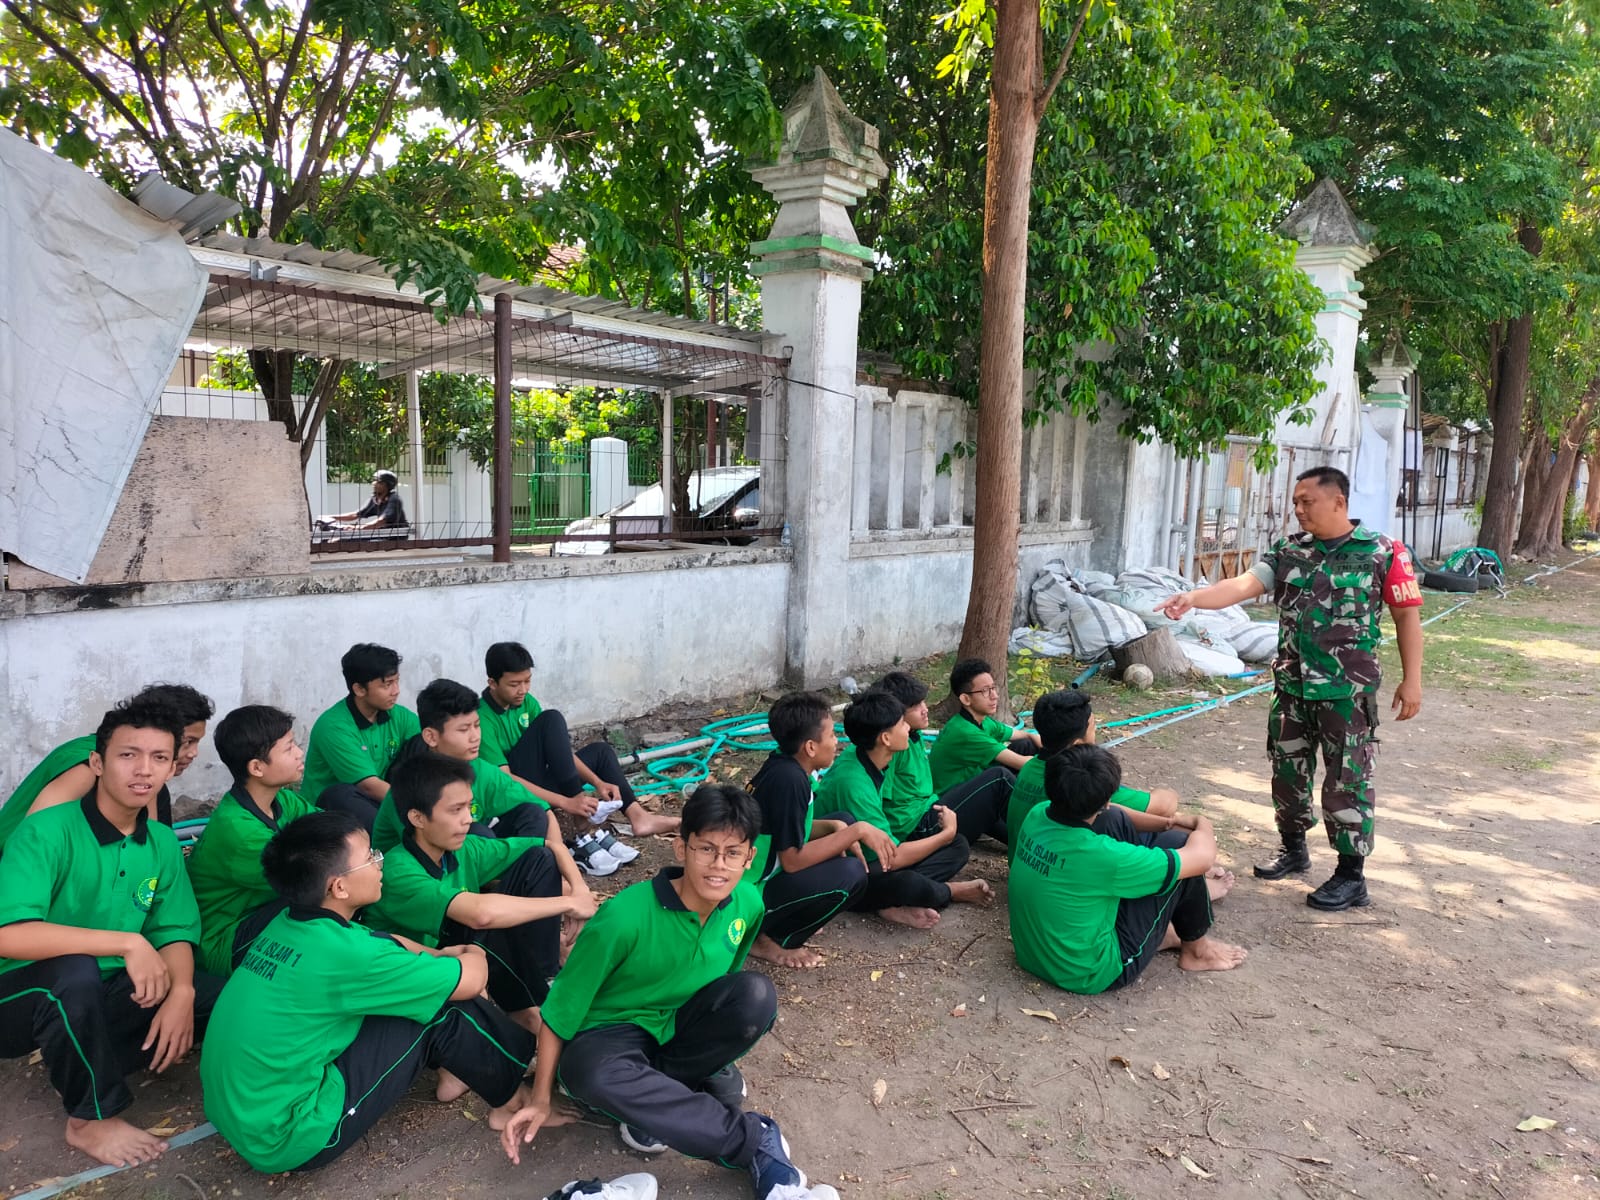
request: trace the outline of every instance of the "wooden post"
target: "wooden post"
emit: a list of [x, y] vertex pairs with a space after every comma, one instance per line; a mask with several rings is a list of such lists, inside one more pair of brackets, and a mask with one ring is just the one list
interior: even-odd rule
[[511, 341], [511, 316], [512, 296], [503, 292], [495, 296], [494, 315], [494, 410], [493, 421], [494, 443], [493, 478], [493, 561], [505, 564], [511, 562], [512, 506], [512, 428], [510, 399], [512, 366]]

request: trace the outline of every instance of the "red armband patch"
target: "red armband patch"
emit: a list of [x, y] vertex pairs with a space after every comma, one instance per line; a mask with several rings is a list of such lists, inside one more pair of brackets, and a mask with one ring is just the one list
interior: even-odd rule
[[1384, 590], [1386, 603], [1393, 608], [1406, 608], [1422, 606], [1423, 602], [1420, 586], [1415, 575], [1410, 553], [1402, 543], [1395, 541], [1390, 568], [1385, 579]]

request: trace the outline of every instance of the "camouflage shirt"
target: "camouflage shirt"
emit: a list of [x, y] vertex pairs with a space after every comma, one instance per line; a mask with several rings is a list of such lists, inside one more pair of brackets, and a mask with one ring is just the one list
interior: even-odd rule
[[1331, 547], [1304, 531], [1278, 541], [1252, 570], [1265, 584], [1269, 582], [1280, 617], [1278, 651], [1274, 663], [1276, 688], [1309, 700], [1343, 699], [1376, 691], [1379, 685], [1380, 618], [1385, 605], [1396, 608], [1421, 606], [1422, 600], [1406, 547], [1357, 523], [1347, 538]]

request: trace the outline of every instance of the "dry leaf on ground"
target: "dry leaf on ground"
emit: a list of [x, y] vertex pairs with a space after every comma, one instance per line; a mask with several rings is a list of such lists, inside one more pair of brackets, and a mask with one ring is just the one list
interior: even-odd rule
[[1186, 1154], [1179, 1154], [1179, 1160], [1182, 1166], [1191, 1174], [1202, 1179], [1209, 1179], [1213, 1177], [1212, 1173], [1202, 1168]]

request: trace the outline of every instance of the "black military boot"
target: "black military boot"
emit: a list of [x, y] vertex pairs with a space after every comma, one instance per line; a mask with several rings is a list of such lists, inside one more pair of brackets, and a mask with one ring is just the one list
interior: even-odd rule
[[1253, 870], [1255, 877], [1272, 880], [1282, 878], [1289, 874], [1307, 871], [1312, 866], [1305, 836], [1284, 834], [1283, 846], [1278, 855], [1268, 863], [1255, 865]]
[[1335, 874], [1327, 881], [1307, 896], [1307, 905], [1323, 911], [1341, 911], [1354, 907], [1365, 907], [1371, 903], [1364, 880], [1364, 861], [1361, 856], [1341, 854]]

